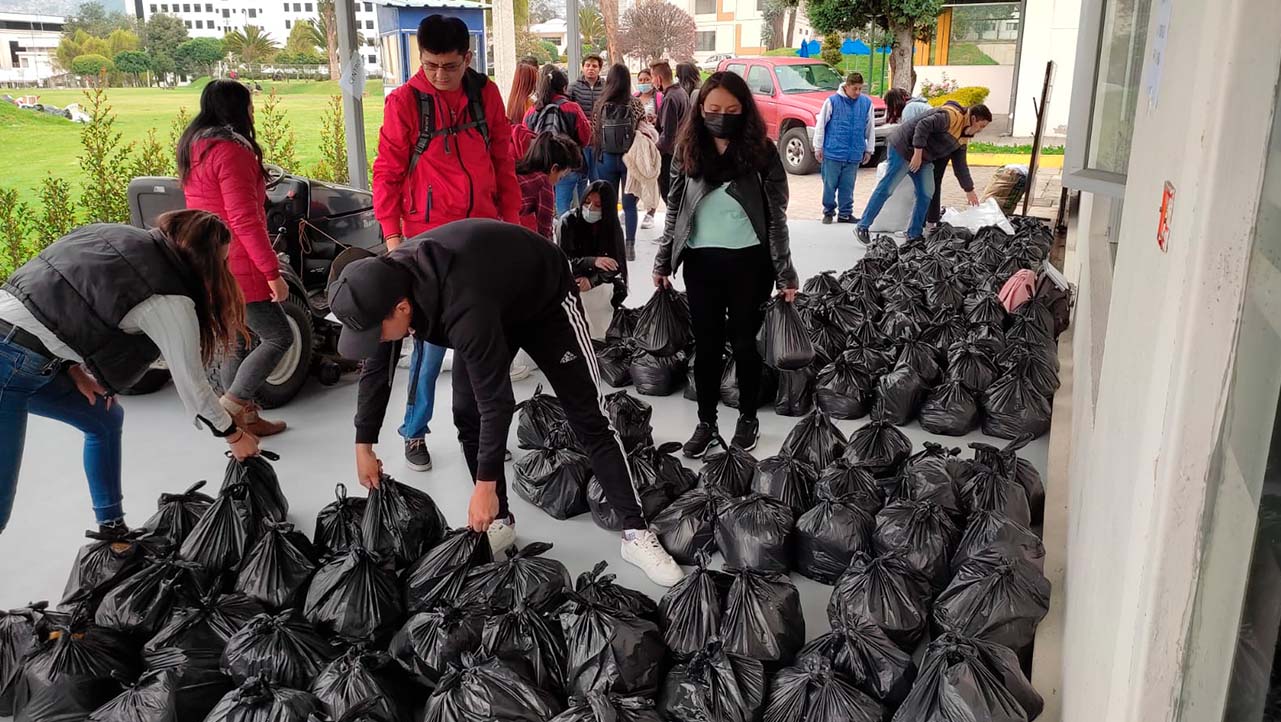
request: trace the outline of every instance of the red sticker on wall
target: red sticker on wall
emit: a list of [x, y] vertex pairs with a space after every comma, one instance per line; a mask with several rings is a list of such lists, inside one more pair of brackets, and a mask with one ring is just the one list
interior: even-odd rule
[[1173, 209], [1173, 203], [1175, 195], [1175, 190], [1171, 182], [1165, 181], [1163, 192], [1157, 234], [1157, 245], [1164, 252], [1168, 252], [1168, 244], [1170, 232], [1170, 225]]

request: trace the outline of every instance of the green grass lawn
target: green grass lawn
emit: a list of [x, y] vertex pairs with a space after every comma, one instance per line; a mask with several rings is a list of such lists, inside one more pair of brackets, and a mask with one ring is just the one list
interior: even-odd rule
[[[0, 186], [17, 189], [23, 200], [34, 201], [40, 180], [49, 173], [69, 178], [77, 194], [82, 186], [77, 158], [80, 152], [80, 125], [60, 118], [18, 109], [0, 102], [0, 143], [3, 172], [0, 176]], [[199, 86], [175, 89], [133, 88], [113, 88], [108, 90], [108, 99], [116, 114], [115, 129], [122, 133], [124, 142], [142, 142], [149, 128], [155, 128], [162, 143], [167, 143], [171, 122], [183, 106], [194, 116], [199, 104]], [[300, 172], [319, 160], [319, 132], [322, 117], [331, 96], [340, 93], [335, 82], [296, 81], [287, 83], [263, 83], [264, 93], [275, 87], [296, 137], [297, 156], [303, 167]], [[371, 82], [366, 88], [364, 113], [368, 150], [372, 161], [383, 116], [383, 92], [381, 83]], [[62, 107], [74, 102], [86, 104], [81, 90], [45, 90], [37, 93], [43, 102]], [[262, 103], [261, 94], [255, 102]]]

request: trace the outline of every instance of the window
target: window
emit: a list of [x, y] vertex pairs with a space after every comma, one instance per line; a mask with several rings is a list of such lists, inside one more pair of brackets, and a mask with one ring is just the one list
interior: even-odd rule
[[371, 2], [364, 2], [363, 5], [365, 12], [373, 12], [373, 6]]
[[1151, 0], [1109, 0], [1104, 11], [1102, 38], [1098, 59], [1086, 162], [1088, 168], [1119, 174], [1126, 173], [1133, 132], [1133, 119], [1139, 94]]
[[717, 0], [695, 0], [695, 14], [714, 14], [717, 10]]
[[771, 96], [774, 94], [774, 85], [769, 68], [761, 65], [753, 65], [749, 70], [747, 81], [749, 86], [753, 93]]
[[313, 12], [313, 4], [309, 2], [304, 4], [304, 8], [306, 12]]
[[757, 0], [756, 5], [757, 10], [762, 12], [766, 10], [769, 0]]
[[195, 28], [198, 29], [203, 29], [203, 21], [198, 19], [194, 21], [195, 23]]
[[370, 53], [367, 57], [368, 63], [375, 66], [378, 62], [377, 56]]
[[366, 45], [372, 47], [377, 47], [377, 39], [374, 37], [367, 37], [366, 40]]
[[700, 31], [696, 33], [696, 50], [701, 51], [714, 51], [716, 47], [716, 30], [709, 31]]
[[1020, 28], [1019, 3], [1004, 4], [959, 6], [950, 8], [948, 37], [942, 48], [936, 48], [936, 65], [1014, 65]]
[[159, 7], [161, 7], [161, 12], [164, 13], [168, 13], [169, 11], [169, 7], [167, 4], [163, 4]]
[[256, 8], [250, 8], [246, 11], [249, 18], [257, 18], [257, 12]]
[[187, 13], [191, 11], [190, 5], [188, 4], [183, 4], [183, 13]]
[[193, 27], [192, 22], [188, 20], [184, 21], [184, 24], [187, 29], [192, 29]]
[[799, 93], [819, 91], [834, 91], [840, 88], [843, 80], [836, 70], [824, 63], [812, 63], [793, 65], [779, 65], [775, 68], [778, 78], [779, 89], [784, 93]]
[[374, 29], [374, 21], [370, 20], [366, 20], [368, 21], [365, 21], [365, 29], [372, 30]]
[[149, 6], [149, 9], [151, 14], [155, 14], [158, 12], [157, 7], [158, 6], [153, 4]]
[[212, 4], [206, 4], [206, 12], [211, 14], [215, 12], [213, 7]]
[[231, 10], [223, 8], [221, 12], [222, 12], [222, 17], [225, 18], [229, 18], [230, 16], [230, 11]]
[[291, 29], [291, 20], [286, 19], [284, 23], [286, 30]]
[[746, 64], [731, 64], [726, 67], [728, 72], [731, 72], [743, 78], [746, 70]]

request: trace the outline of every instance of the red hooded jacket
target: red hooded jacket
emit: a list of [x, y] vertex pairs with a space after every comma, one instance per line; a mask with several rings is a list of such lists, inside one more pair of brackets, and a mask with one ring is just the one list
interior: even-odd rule
[[385, 237], [400, 234], [407, 239], [441, 225], [466, 218], [489, 218], [518, 223], [521, 196], [515, 173], [510, 126], [501, 94], [493, 82], [486, 82], [481, 90], [491, 144], [487, 149], [479, 130], [473, 128], [456, 135], [440, 135], [432, 139], [410, 175], [409, 164], [419, 133], [419, 107], [414, 90], [433, 96], [437, 130], [471, 122], [466, 94], [462, 89], [446, 92], [434, 88], [421, 69], [407, 83], [395, 89], [385, 100], [385, 114], [373, 171], [374, 210]]

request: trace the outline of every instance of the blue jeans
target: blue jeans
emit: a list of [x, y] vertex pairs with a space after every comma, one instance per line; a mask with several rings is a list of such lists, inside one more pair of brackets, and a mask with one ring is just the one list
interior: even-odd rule
[[77, 389], [69, 374], [51, 365], [51, 359], [30, 351], [6, 338], [0, 338], [0, 532], [4, 529], [10, 517], [23, 456], [27, 418], [30, 413], [64, 422], [84, 432], [83, 462], [97, 523], [104, 524], [124, 519], [121, 483], [123, 410], [117, 400], [109, 409], [101, 398], [91, 406]]
[[638, 223], [638, 215], [637, 208], [638, 200], [635, 195], [622, 193], [627, 177], [627, 170], [621, 154], [605, 153], [603, 159], [597, 166], [598, 179], [603, 180], [615, 186], [617, 192], [622, 201], [624, 220], [625, 240], [631, 242], [635, 240]]
[[594, 153], [586, 147], [583, 151], [583, 167], [578, 171], [572, 171], [565, 173], [555, 186], [555, 193], [556, 213], [557, 217], [576, 207], [576, 202], [581, 202], [582, 197], [586, 194], [586, 188], [590, 180], [595, 180], [596, 168]]
[[884, 177], [879, 181], [870, 198], [857, 227], [867, 230], [873, 222], [883, 206], [905, 175], [911, 178], [915, 188], [915, 196], [912, 214], [907, 233], [908, 238], [919, 237], [922, 233], [925, 219], [934, 191], [933, 162], [923, 162], [917, 172], [909, 172], [908, 162], [891, 146], [887, 153], [887, 171]]
[[853, 214], [853, 197], [858, 163], [834, 160], [825, 157], [822, 162], [821, 173], [823, 182], [822, 201], [824, 217], [838, 214], [840, 218], [850, 218]]
[[435, 391], [436, 382], [441, 370], [446, 348], [420, 341], [414, 340], [409, 370], [410, 380], [404, 421], [398, 432], [405, 440], [423, 438], [429, 431], [429, 424], [433, 416]]

